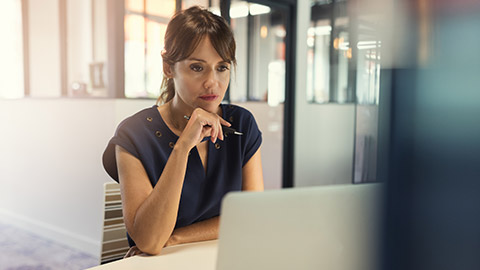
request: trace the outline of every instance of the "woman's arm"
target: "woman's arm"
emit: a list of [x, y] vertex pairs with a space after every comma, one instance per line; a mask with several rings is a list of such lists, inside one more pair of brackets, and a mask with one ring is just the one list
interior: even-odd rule
[[194, 242], [212, 240], [218, 238], [219, 216], [202, 221], [193, 224], [181, 228], [175, 229], [167, 242], [165, 246], [168, 246], [180, 244]]
[[261, 152], [260, 147], [256, 152], [245, 165], [242, 170], [242, 191], [263, 191], [264, 189], [263, 172], [262, 167], [261, 156]]
[[[166, 245], [167, 246], [185, 243], [218, 239], [219, 217], [215, 217], [210, 219], [195, 223], [191, 225], [180, 228], [174, 230]], [[245, 165], [242, 170], [242, 191], [263, 191], [264, 188], [260, 149], [255, 153], [252, 157]]]
[[152, 187], [144, 168], [140, 161], [120, 146], [116, 146], [116, 153], [120, 184], [124, 219], [127, 230], [139, 249], [144, 252], [150, 254], [158, 254], [161, 250], [170, 236], [175, 226], [180, 198], [186, 167], [188, 156], [188, 151], [179, 147], [174, 148], [169, 158], [162, 174], [155, 187]]

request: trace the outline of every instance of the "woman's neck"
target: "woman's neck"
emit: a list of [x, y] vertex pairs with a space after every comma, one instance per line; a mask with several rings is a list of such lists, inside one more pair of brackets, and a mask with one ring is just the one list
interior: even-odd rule
[[179, 131], [183, 131], [187, 123], [187, 121], [184, 117], [185, 115], [190, 116], [193, 110], [188, 108], [183, 104], [184, 105], [178, 103], [182, 103], [180, 102], [174, 98], [171, 101], [166, 104], [167, 106], [168, 115], [169, 121], [174, 128]]

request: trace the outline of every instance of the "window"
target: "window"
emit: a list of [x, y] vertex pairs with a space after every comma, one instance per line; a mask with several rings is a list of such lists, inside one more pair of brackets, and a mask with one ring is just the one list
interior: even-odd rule
[[378, 104], [380, 65], [380, 53], [381, 41], [377, 39], [376, 24], [377, 16], [363, 12], [359, 14], [348, 14], [346, 0], [336, 1], [315, 1], [312, 6], [312, 20], [307, 39], [308, 48], [307, 100], [314, 103], [343, 103]]
[[164, 49], [164, 37], [167, 25], [176, 8], [176, 0], [165, 1], [143, 0], [125, 0], [125, 7], [124, 28], [125, 34], [125, 96], [128, 98], [154, 98], [158, 97], [163, 74], [161, 51]]
[[312, 23], [308, 31], [308, 37], [307, 41], [308, 47], [308, 66], [310, 67], [307, 71], [307, 100], [319, 103], [329, 102], [330, 96], [330, 64], [329, 57], [330, 43], [331, 27], [328, 20], [320, 20]]
[[[177, 9], [182, 9], [197, 5], [208, 7], [213, 12], [220, 16], [220, 6], [230, 7], [230, 11], [222, 15], [230, 15], [232, 27], [237, 43], [238, 70], [232, 74], [228, 101], [267, 101], [271, 105], [282, 103], [285, 98], [285, 10], [246, 1], [192, 0], [126, 0], [122, 2], [96, 1], [80, 1], [69, 0], [43, 5], [38, 1], [9, 0], [2, 4], [0, 20], [2, 26], [0, 34], [6, 38], [0, 45], [1, 62], [0, 67], [5, 79], [0, 82], [0, 97], [46, 96], [57, 97], [104, 97], [157, 98], [163, 77], [163, 71], [161, 54], [167, 24]], [[23, 8], [30, 11], [26, 26], [22, 25], [22, 2], [29, 4]], [[48, 36], [48, 44], [43, 43]], [[27, 38], [24, 45], [23, 36]]]
[[285, 96], [285, 42], [284, 40], [286, 35], [284, 14], [279, 10], [266, 6], [245, 1], [232, 1], [230, 9], [231, 26], [234, 33], [237, 45], [237, 56], [238, 68], [232, 78], [230, 86], [230, 99], [233, 102], [252, 101], [264, 101], [273, 106], [284, 102]]
[[193, 6], [198, 5], [196, 6], [201, 6], [207, 8], [209, 7], [209, 1], [212, 5], [215, 3], [211, 3], [213, 1], [205, 0], [182, 0], [181, 3], [181, 9], [186, 9]]
[[25, 96], [24, 76], [23, 39], [22, 8], [20, 0], [7, 0], [2, 2], [2, 8], [0, 8], [0, 36], [4, 37], [0, 43], [0, 72], [2, 78], [0, 81], [0, 98], [21, 98]]
[[346, 1], [317, 1], [312, 7], [312, 20], [307, 39], [308, 49], [307, 100], [314, 103], [350, 103], [354, 102], [354, 84], [351, 79], [351, 69], [353, 53], [350, 40], [350, 18], [348, 17]]
[[356, 80], [357, 104], [379, 104], [380, 74], [380, 63], [381, 57], [380, 53], [381, 45], [381, 41], [376, 36], [374, 26], [376, 24], [369, 23], [365, 23], [360, 26], [364, 29], [359, 34], [359, 41], [357, 45], [358, 53], [357, 62], [357, 76]]

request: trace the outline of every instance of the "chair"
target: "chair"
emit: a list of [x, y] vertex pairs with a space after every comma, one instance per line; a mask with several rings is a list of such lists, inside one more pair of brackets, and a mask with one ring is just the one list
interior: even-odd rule
[[128, 241], [126, 235], [126, 229], [123, 218], [121, 197], [120, 190], [120, 185], [117, 183], [104, 183], [104, 215], [103, 232], [102, 247], [100, 259], [100, 264], [104, 264], [110, 262], [123, 258], [123, 257], [129, 249]]

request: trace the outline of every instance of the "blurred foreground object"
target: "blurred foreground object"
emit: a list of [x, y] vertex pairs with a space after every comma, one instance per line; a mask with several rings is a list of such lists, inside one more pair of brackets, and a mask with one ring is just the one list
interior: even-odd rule
[[[478, 256], [480, 245], [480, 119], [480, 51], [477, 46], [480, 42], [480, 1], [468, 0], [453, 1], [441, 0], [391, 1], [391, 17], [385, 25], [386, 40], [383, 55], [390, 54], [388, 69], [382, 70], [379, 125], [379, 164], [378, 176], [387, 183], [383, 269], [480, 269], [480, 260]], [[403, 29], [400, 33], [395, 29]]]

